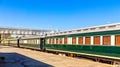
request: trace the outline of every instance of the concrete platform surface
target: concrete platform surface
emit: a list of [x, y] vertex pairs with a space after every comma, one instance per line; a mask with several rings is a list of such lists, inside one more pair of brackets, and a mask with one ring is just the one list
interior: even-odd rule
[[27, 49], [17, 48], [6, 46], [0, 46], [0, 56], [4, 56], [5, 58], [5, 60], [4, 61], [0, 61], [0, 67], [113, 67], [112, 65], [101, 63], [96, 62], [88, 60], [83, 59], [79, 59], [70, 57], [55, 55], [50, 53], [46, 53], [38, 51], [32, 50]]

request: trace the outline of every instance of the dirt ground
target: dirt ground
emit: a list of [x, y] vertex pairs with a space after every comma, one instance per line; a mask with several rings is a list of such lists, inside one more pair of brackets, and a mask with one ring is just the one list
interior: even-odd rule
[[[51, 66], [56, 67], [114, 67], [114, 66], [107, 64], [96, 62], [88, 60], [82, 59], [80, 59], [69, 57], [64, 56], [56, 55], [50, 53], [46, 53], [38, 51], [26, 49], [21, 48], [17, 48], [5, 46], [0, 46], [0, 53], [9, 53], [7, 54], [12, 53], [16, 53], [20, 55], [24, 56], [28, 58], [31, 58], [32, 59], [30, 63], [28, 60], [25, 64], [24, 62], [24, 65], [30, 65], [27, 67], [41, 67], [39, 66], [33, 66], [37, 63], [33, 63], [32, 60], [37, 60], [35, 61], [42, 62], [43, 64], [47, 64], [46, 67], [53, 67]], [[21, 59], [19, 58], [14, 58], [17, 59]], [[18, 61], [21, 62], [22, 64], [22, 61]], [[18, 62], [17, 60], [16, 62]], [[21, 65], [20, 67], [22, 67]]]

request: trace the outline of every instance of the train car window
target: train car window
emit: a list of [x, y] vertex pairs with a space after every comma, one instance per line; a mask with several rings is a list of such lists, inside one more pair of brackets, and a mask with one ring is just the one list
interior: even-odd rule
[[90, 40], [91, 42], [90, 35], [89, 37], [85, 37], [85, 43], [86, 45], [90, 45], [91, 44]]
[[111, 41], [111, 40], [110, 36], [103, 36], [103, 45], [110, 45]]
[[90, 28], [90, 30], [95, 30], [97, 28]]
[[101, 27], [98, 28], [100, 29], [105, 29], [105, 26]]
[[50, 44], [54, 44], [54, 39], [52, 37], [50, 40]]
[[82, 30], [77, 30], [77, 32], [80, 32]]
[[56, 38], [56, 44], [58, 44], [58, 38]]
[[116, 46], [120, 46], [120, 35], [116, 35], [115, 38], [115, 44]]
[[83, 29], [83, 31], [87, 31], [89, 29]]
[[94, 36], [94, 45], [100, 45], [100, 36]]
[[78, 40], [78, 44], [83, 44], [83, 37], [79, 37]]
[[54, 37], [52, 40], [52, 44], [54, 44]]
[[76, 37], [73, 37], [72, 40], [72, 44], [76, 44]]
[[116, 25], [112, 25], [107, 27], [112, 28], [116, 27]]
[[51, 39], [49, 39], [49, 44], [51, 44]]
[[62, 38], [60, 38], [60, 44], [62, 44]]
[[64, 38], [64, 44], [67, 44], [67, 38]]

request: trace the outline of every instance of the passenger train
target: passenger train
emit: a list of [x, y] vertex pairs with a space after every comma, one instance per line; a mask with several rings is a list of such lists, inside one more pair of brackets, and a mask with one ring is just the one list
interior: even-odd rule
[[[23, 38], [19, 39], [20, 47], [26, 47], [42, 50], [47, 50], [63, 52], [68, 52], [81, 54], [80, 53], [86, 54], [97, 55], [111, 57], [115, 57], [120, 58], [120, 23], [116, 23], [118, 24], [112, 24], [97, 26], [85, 28], [71, 30], [60, 32], [53, 33], [42, 35], [44, 36], [37, 37], [27, 38]], [[5, 41], [7, 40], [1, 42], [3, 43], [7, 43], [12, 46], [17, 46], [18, 40], [11, 40]]]

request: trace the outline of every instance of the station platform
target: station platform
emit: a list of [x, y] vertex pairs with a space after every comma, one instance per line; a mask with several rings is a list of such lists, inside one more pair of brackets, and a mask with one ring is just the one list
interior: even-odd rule
[[4, 61], [0, 61], [0, 67], [115, 67], [112, 65], [106, 64], [92, 61], [90, 60], [85, 59], [81, 59], [69, 57], [57, 55], [49, 53], [42, 52], [34, 50], [19, 48], [12, 47], [8, 46], [0, 46], [0, 57], [5, 57]]

